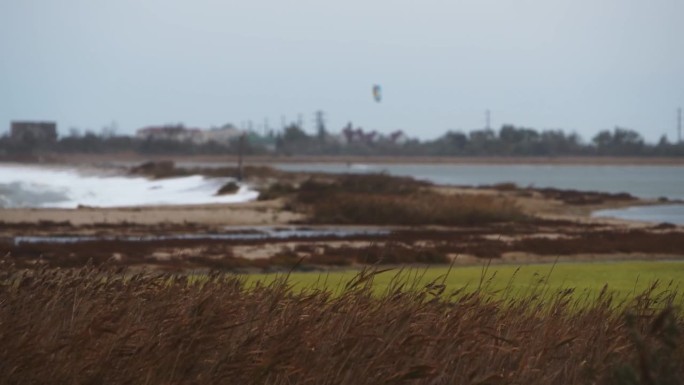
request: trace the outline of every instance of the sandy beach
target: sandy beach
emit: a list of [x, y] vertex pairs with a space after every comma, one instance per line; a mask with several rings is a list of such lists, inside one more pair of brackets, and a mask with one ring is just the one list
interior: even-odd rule
[[[244, 203], [102, 208], [81, 206], [75, 209], [33, 208], [0, 208], [0, 251], [27, 266], [38, 263], [72, 266], [91, 260], [101, 263], [116, 263], [131, 267], [148, 267], [177, 270], [218, 268], [239, 271], [284, 268], [290, 264], [302, 263], [308, 269], [350, 268], [375, 259], [384, 263], [455, 263], [459, 265], [481, 264], [484, 259], [498, 263], [534, 263], [560, 261], [655, 260], [684, 258], [684, 228], [673, 225], [590, 217], [593, 210], [660, 203], [655, 200], [647, 200], [616, 194], [523, 188], [505, 185], [486, 188], [471, 188], [447, 186], [428, 186], [429, 194], [446, 199], [489, 199], [495, 202], [506, 202], [527, 218], [513, 223], [485, 222], [475, 225], [405, 225], [400, 219], [395, 223], [368, 225], [349, 223], [317, 223], [309, 212], [286, 196]], [[308, 175], [270, 171], [246, 181], [262, 190], [283, 183], [300, 184], [309, 179]], [[97, 163], [77, 163], [97, 173]], [[352, 232], [342, 235], [326, 232], [329, 228]], [[292, 236], [280, 236], [280, 230], [293, 231]], [[323, 176], [330, 181], [338, 180], [336, 176]], [[103, 172], [112, 172], [112, 167], [106, 167]], [[301, 228], [310, 232], [303, 236]]]

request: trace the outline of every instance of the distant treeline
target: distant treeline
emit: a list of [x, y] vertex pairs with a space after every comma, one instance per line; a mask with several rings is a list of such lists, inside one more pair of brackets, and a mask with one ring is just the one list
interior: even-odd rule
[[498, 130], [487, 129], [475, 130], [469, 132], [451, 131], [434, 140], [420, 141], [416, 139], [408, 139], [401, 142], [397, 142], [381, 136], [378, 140], [370, 141], [364, 140], [348, 142], [342, 145], [323, 143], [314, 136], [303, 137], [295, 142], [285, 139], [282, 148], [292, 153], [300, 153], [305, 151], [328, 154], [370, 155], [446, 156], [684, 156], [684, 143], [671, 143], [664, 137], [656, 144], [647, 143], [637, 131], [617, 127], [613, 130], [602, 130], [588, 142], [575, 133], [566, 133], [561, 130], [547, 130], [539, 131], [529, 128], [504, 125]]
[[322, 126], [314, 136], [309, 134], [293, 123], [282, 131], [263, 136], [253, 132], [246, 133], [242, 142], [238, 139], [222, 143], [215, 142], [197, 143], [191, 141], [145, 138], [107, 134], [90, 133], [61, 137], [55, 141], [17, 140], [7, 135], [0, 137], [0, 155], [34, 154], [41, 153], [114, 153], [133, 152], [143, 154], [179, 155], [220, 154], [236, 154], [241, 150], [246, 154], [318, 155], [356, 155], [425, 156], [684, 156], [684, 143], [670, 143], [664, 135], [657, 144], [647, 143], [638, 132], [620, 127], [599, 132], [588, 142], [575, 133], [566, 133], [561, 130], [542, 130], [504, 125], [498, 130], [484, 129], [467, 132], [449, 131], [437, 139], [422, 141], [407, 137], [399, 131], [386, 136], [373, 131], [367, 133], [360, 128], [354, 129], [349, 125], [339, 134], [330, 134]]
[[429, 153], [443, 155], [491, 155], [548, 156], [565, 155], [580, 156], [584, 155], [593, 156], [684, 156], [684, 143], [670, 143], [664, 135], [656, 144], [646, 143], [642, 136], [636, 131], [618, 127], [612, 130], [604, 130], [595, 135], [589, 142], [584, 141], [578, 134], [572, 133], [567, 134], [561, 130], [549, 130], [537, 131], [533, 129], [504, 125], [498, 131], [490, 130], [476, 130], [467, 134], [462, 132], [449, 132], [434, 141], [423, 143]]
[[[238, 141], [233, 141], [226, 143], [209, 142], [200, 144], [189, 141], [181, 141], [165, 139], [142, 139], [131, 136], [117, 135], [100, 135], [93, 133], [87, 133], [83, 135], [63, 137], [54, 142], [36, 141], [17, 141], [8, 136], [0, 137], [0, 154], [10, 155], [52, 153], [130, 153], [170, 155], [229, 154], [238, 152]], [[245, 154], [256, 153], [260, 151], [245, 140], [244, 149]]]

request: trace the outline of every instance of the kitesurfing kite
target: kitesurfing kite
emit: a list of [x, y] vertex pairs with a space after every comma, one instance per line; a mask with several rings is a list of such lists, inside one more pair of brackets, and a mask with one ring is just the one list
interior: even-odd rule
[[382, 97], [382, 93], [380, 85], [376, 85], [378, 84], [374, 85], [373, 86], [372, 90], [373, 94], [373, 97], [376, 102], [381, 102]]

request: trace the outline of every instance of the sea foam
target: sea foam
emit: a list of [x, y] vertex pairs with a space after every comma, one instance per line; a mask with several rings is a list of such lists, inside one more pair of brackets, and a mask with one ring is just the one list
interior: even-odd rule
[[38, 207], [75, 208], [79, 206], [107, 207], [228, 203], [246, 202], [258, 198], [258, 192], [251, 189], [242, 183], [236, 193], [218, 196], [214, 195], [222, 185], [232, 180], [231, 178], [206, 178], [200, 175], [155, 180], [139, 177], [116, 175], [100, 175], [86, 174], [72, 168], [42, 167], [11, 164], [13, 165], [0, 165], [0, 207]]

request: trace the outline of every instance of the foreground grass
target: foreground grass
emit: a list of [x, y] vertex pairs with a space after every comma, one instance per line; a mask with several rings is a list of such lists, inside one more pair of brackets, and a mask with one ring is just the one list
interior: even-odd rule
[[[373, 291], [379, 294], [385, 293], [397, 280], [408, 282], [415, 288], [421, 288], [432, 282], [437, 281], [446, 285], [451, 292], [463, 289], [469, 292], [478, 290], [498, 296], [525, 296], [543, 289], [551, 293], [568, 288], [574, 289], [573, 295], [596, 298], [606, 286], [616, 299], [624, 300], [644, 291], [657, 281], [660, 286], [675, 290], [679, 288], [684, 289], [684, 261], [637, 261], [639, 262], [609, 262], [514, 265], [488, 265], [484, 261], [482, 266], [455, 267], [395, 268], [373, 276]], [[358, 274], [358, 270], [327, 272], [294, 272], [287, 274], [289, 282], [297, 289], [321, 289], [339, 293], [343, 291], [346, 284]], [[249, 274], [246, 279], [251, 285], [257, 282], [268, 283], [284, 275], [280, 274]]]
[[461, 292], [444, 301], [441, 294], [447, 289], [438, 282], [408, 290], [397, 280], [389, 282], [384, 296], [372, 295], [372, 281], [382, 275], [375, 271], [360, 271], [337, 295], [321, 290], [294, 290], [285, 279], [249, 286], [235, 275], [211, 274], [198, 281], [184, 275], [135, 274], [96, 268], [18, 270], [5, 264], [0, 271], [0, 375], [3, 383], [138, 383], [161, 384], [225, 383], [248, 384], [377, 384], [414, 383], [437, 384], [578, 384], [676, 384], [684, 382], [684, 321], [673, 306], [677, 293], [652, 287], [621, 307], [613, 306], [614, 297], [604, 291], [587, 305], [565, 291], [546, 298], [531, 293], [526, 296], [507, 296], [497, 299], [478, 293]]

